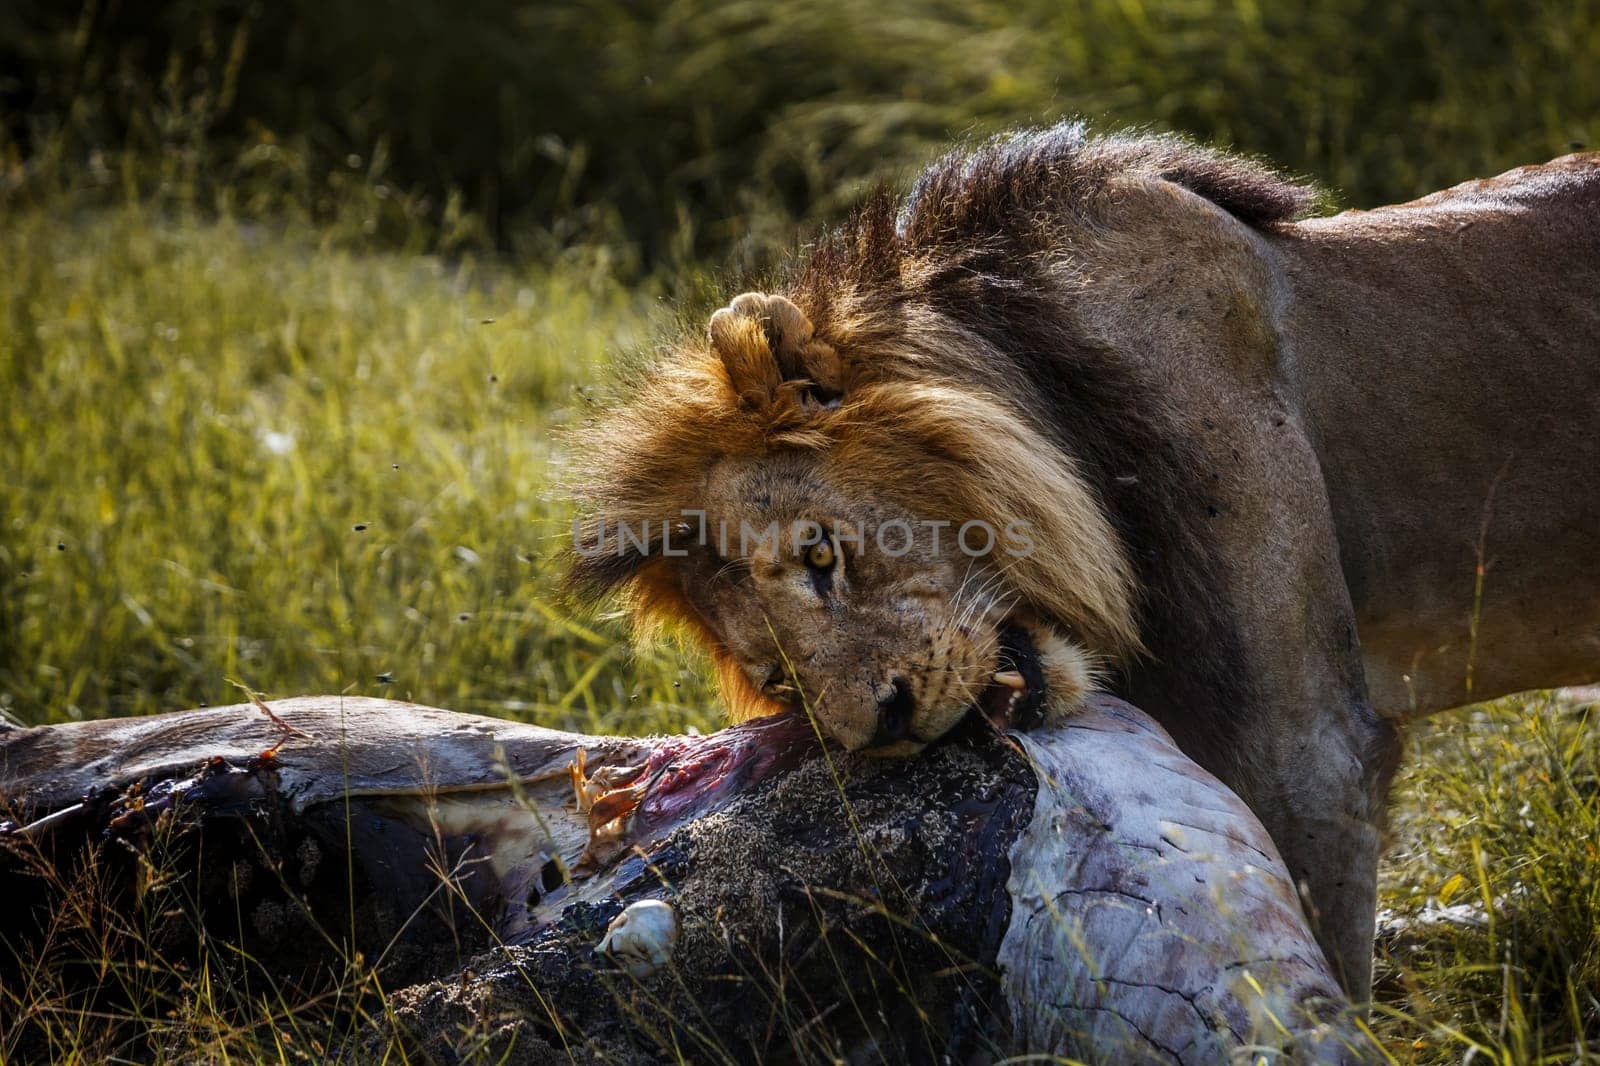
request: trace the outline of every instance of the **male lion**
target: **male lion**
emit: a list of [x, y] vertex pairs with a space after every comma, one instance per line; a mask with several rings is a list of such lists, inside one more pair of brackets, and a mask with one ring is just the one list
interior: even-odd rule
[[705, 642], [739, 714], [801, 701], [843, 746], [914, 752], [974, 709], [1022, 727], [1070, 710], [1095, 680], [1159, 717], [1186, 751], [1236, 790], [1263, 819], [1304, 891], [1322, 944], [1355, 1000], [1368, 997], [1379, 828], [1405, 718], [1525, 689], [1600, 677], [1600, 154], [1570, 156], [1391, 207], [1302, 220], [1314, 193], [1255, 164], [1163, 137], [1087, 137], [1077, 125], [1007, 136], [934, 162], [902, 201], [883, 193], [800, 258], [772, 294], [745, 294], [711, 318], [708, 336], [676, 348], [585, 441], [587, 510], [574, 577], [594, 591], [622, 589], [639, 619], [679, 621]]

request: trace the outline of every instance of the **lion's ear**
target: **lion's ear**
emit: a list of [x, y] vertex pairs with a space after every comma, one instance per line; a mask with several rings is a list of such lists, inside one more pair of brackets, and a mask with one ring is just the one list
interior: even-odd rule
[[766, 407], [774, 403], [786, 386], [794, 386], [803, 404], [826, 409], [837, 405], [844, 391], [842, 360], [832, 346], [816, 338], [812, 322], [792, 301], [780, 295], [751, 292], [742, 294], [710, 317], [709, 336], [737, 394], [749, 406]]

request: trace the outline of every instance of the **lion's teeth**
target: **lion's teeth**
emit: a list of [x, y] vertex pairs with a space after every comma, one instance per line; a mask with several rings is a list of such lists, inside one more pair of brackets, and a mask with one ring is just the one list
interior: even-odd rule
[[996, 671], [993, 677], [994, 681], [1007, 687], [1017, 690], [1025, 690], [1027, 686], [1024, 677], [1019, 671], [1013, 670]]

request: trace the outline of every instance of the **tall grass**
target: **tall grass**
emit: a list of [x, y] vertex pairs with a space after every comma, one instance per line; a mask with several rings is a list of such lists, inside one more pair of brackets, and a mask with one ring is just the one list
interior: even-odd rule
[[1598, 693], [1578, 698], [1528, 697], [1437, 717], [1416, 731], [1395, 796], [1395, 838], [1381, 871], [1381, 905], [1389, 909], [1391, 933], [1382, 938], [1378, 975], [1383, 1009], [1380, 1024], [1405, 1062], [1600, 1063], [1600, 730]]
[[27, 723], [159, 711], [235, 699], [228, 678], [284, 693], [339, 690], [407, 698], [472, 711], [521, 714], [597, 732], [685, 725], [708, 703], [696, 673], [666, 652], [633, 658], [604, 620], [574, 620], [555, 595], [567, 505], [550, 491], [553, 432], [576, 415], [607, 351], [644, 344], [653, 321], [649, 292], [627, 293], [588, 268], [510, 270], [416, 256], [352, 253], [294, 225], [225, 220], [205, 223], [146, 209], [122, 208], [86, 216], [23, 211], [0, 228], [0, 504], [0, 710]]

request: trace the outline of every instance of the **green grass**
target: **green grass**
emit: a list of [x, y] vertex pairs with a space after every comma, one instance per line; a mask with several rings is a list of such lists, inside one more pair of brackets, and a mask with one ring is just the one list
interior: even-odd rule
[[1533, 696], [1438, 716], [1418, 728], [1408, 747], [1408, 764], [1395, 790], [1393, 837], [1380, 877], [1380, 907], [1408, 919], [1440, 904], [1472, 911], [1486, 919], [1482, 926], [1432, 922], [1386, 945], [1378, 965], [1380, 1001], [1391, 1016], [1380, 1018], [1380, 1031], [1392, 1038], [1402, 1062], [1461, 1062], [1470, 1046], [1495, 1063], [1600, 1062], [1600, 752], [1599, 707], [1592, 695], [1586, 699]]
[[[614, 353], [646, 347], [666, 315], [654, 290], [626, 291], [580, 260], [528, 270], [373, 251], [298, 223], [210, 219], [131, 206], [90, 213], [21, 208], [2, 217], [0, 269], [0, 709], [29, 724], [236, 701], [232, 677], [276, 696], [349, 690], [605, 733], [714, 725], [713, 701], [696, 663], [669, 649], [632, 653], [614, 622], [573, 613], [556, 594], [568, 507], [553, 485], [558, 429], [580, 416]], [[1432, 922], [1395, 943], [1381, 959], [1378, 1030], [1398, 1061], [1529, 1063], [1600, 1059], [1600, 987], [1600, 734], [1579, 703], [1537, 698], [1441, 717], [1417, 730], [1396, 798], [1395, 841], [1383, 873], [1382, 906], [1413, 920], [1435, 903], [1483, 905], [1491, 918], [1483, 928]], [[268, 998], [229, 998], [202, 972], [188, 976], [181, 1014], [159, 1021], [173, 1057], [291, 1060], [314, 1052], [317, 1030]], [[97, 1059], [96, 1019], [65, 1017], [54, 1037], [62, 1058]]]
[[706, 692], [670, 654], [631, 658], [613, 626], [572, 617], [556, 596], [568, 508], [550, 486], [555, 431], [577, 416], [606, 353], [647, 342], [653, 302], [580, 267], [513, 272], [421, 257], [351, 253], [294, 227], [195, 221], [126, 208], [65, 220], [43, 210], [13, 214], [0, 229], [0, 568], [0, 710], [26, 723], [159, 711], [236, 699], [229, 677], [280, 695], [321, 691], [382, 695], [599, 731], [658, 729], [705, 721]]

